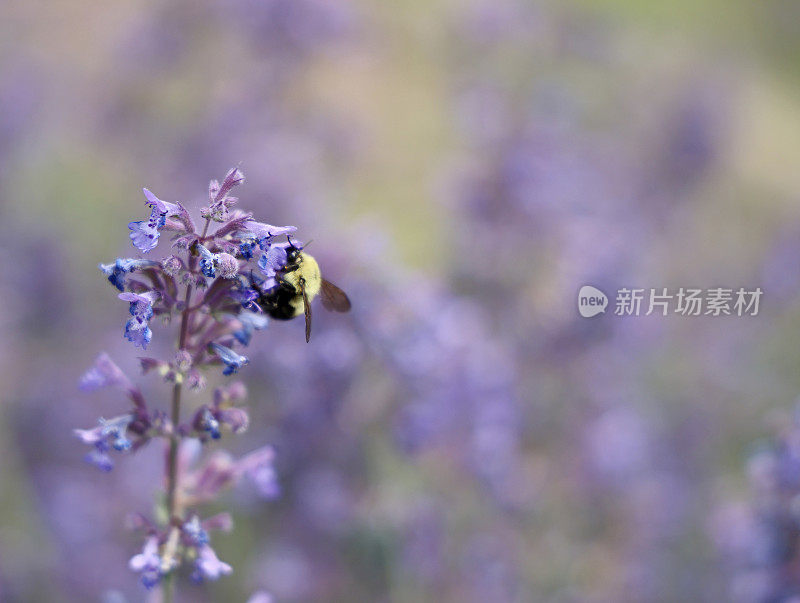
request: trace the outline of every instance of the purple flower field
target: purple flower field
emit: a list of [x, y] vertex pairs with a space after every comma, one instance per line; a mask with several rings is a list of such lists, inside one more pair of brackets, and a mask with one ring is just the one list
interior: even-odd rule
[[800, 10], [784, 0], [687, 2], [483, 0], [382, 3], [375, 0], [123, 0], [109, 3], [6, 3], [0, 6], [0, 425], [0, 602], [317, 602], [590, 603], [699, 601], [800, 602], [800, 99]]

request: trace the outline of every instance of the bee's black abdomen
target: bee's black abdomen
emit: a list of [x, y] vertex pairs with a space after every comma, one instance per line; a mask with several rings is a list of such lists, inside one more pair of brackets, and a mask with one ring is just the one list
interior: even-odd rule
[[259, 303], [267, 315], [274, 319], [281, 320], [288, 320], [296, 316], [294, 305], [293, 307], [292, 303], [298, 295], [293, 291], [280, 287], [268, 295], [262, 296]]

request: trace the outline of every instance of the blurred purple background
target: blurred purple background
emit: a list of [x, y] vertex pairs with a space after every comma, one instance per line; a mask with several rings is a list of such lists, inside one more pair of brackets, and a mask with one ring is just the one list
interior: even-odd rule
[[[629, 0], [546, 2], [488, 0], [382, 3], [375, 0], [126, 0], [108, 3], [9, 2], [0, 7], [0, 405], [0, 601], [140, 601], [147, 596], [126, 564], [141, 542], [124, 527], [128, 511], [150, 509], [162, 482], [162, 449], [152, 444], [105, 475], [81, 461], [84, 450], [70, 430], [124, 410], [113, 396], [79, 393], [76, 381], [104, 349], [131, 375], [138, 374], [136, 355], [120, 334], [124, 313], [96, 264], [133, 255], [126, 223], [142, 216], [141, 186], [198, 211], [208, 182], [239, 162], [248, 179], [238, 192], [243, 205], [271, 224], [296, 224], [329, 278], [349, 292], [355, 308], [347, 317], [317, 314], [313, 345], [305, 345], [298, 321], [272, 325], [254, 344], [242, 377], [250, 391], [251, 430], [228, 445], [240, 454], [268, 441], [275, 446], [283, 498], [268, 505], [244, 489], [230, 494], [236, 529], [215, 539], [215, 548], [236, 570], [210, 587], [180, 586], [181, 601], [242, 601], [259, 589], [282, 601], [452, 601], [456, 602], [787, 601], [799, 594], [800, 446], [793, 416], [800, 378], [796, 333], [800, 326], [800, 80], [800, 10], [785, 0], [636, 3]], [[575, 293], [586, 283], [612, 294], [621, 287], [763, 288], [758, 316], [615, 316], [579, 317]], [[167, 390], [148, 375], [138, 380], [153, 401]], [[153, 344], [169, 350], [173, 334], [162, 328]]]

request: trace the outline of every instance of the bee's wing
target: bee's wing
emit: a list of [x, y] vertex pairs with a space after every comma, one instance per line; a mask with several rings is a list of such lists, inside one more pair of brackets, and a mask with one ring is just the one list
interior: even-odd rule
[[305, 288], [305, 282], [301, 278], [300, 283], [300, 287], [304, 305], [305, 323], [305, 335], [307, 344], [310, 341], [312, 313], [311, 308]]
[[339, 312], [348, 312], [351, 308], [351, 303], [347, 295], [339, 287], [322, 278], [320, 293], [323, 306], [329, 310]]

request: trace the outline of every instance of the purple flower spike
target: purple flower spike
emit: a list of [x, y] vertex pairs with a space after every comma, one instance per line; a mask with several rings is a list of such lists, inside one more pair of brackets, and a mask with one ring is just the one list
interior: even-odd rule
[[[170, 462], [164, 464], [165, 503], [153, 519], [140, 515], [130, 526], [144, 533], [141, 552], [131, 557], [128, 564], [147, 589], [156, 589], [177, 571], [188, 569], [195, 581], [215, 580], [232, 573], [232, 566], [220, 560], [210, 545], [209, 534], [213, 530], [232, 530], [232, 515], [224, 512], [202, 521], [200, 505], [214, 503], [223, 489], [231, 488], [247, 477], [267, 499], [278, 495], [277, 475], [272, 465], [274, 452], [267, 446], [237, 461], [227, 451], [209, 451], [202, 462], [198, 459], [205, 444], [248, 429], [249, 413], [239, 405], [247, 397], [243, 383], [234, 382], [215, 389], [211, 402], [194, 404], [191, 418], [181, 414], [181, 390], [205, 388], [204, 370], [218, 366], [224, 375], [231, 375], [249, 362], [237, 346], [251, 342], [254, 332], [265, 328], [269, 321], [258, 301], [267, 289], [274, 289], [290, 255], [302, 249], [287, 236], [296, 228], [255, 222], [252, 213], [232, 207], [239, 201], [230, 192], [245, 180], [241, 170], [233, 167], [220, 182], [213, 180], [209, 186], [209, 206], [199, 209], [205, 223], [198, 229], [188, 211], [179, 203], [164, 202], [147, 189], [143, 189], [149, 217], [129, 224], [130, 238], [135, 248], [146, 253], [156, 248], [162, 231], [171, 231], [172, 247], [160, 261], [121, 257], [99, 268], [130, 308], [123, 337], [145, 350], [153, 337], [149, 322], [157, 315], [166, 323], [180, 322], [178, 345], [165, 355], [139, 357], [143, 374], [153, 374], [173, 387], [172, 406], [157, 403], [163, 396], [152, 397], [153, 406], [105, 352], [99, 355], [78, 382], [84, 392], [112, 386], [123, 390], [128, 400], [129, 413], [106, 420], [102, 418], [90, 429], [76, 429], [72, 432], [85, 446], [86, 460], [103, 471], [113, 470], [116, 454], [139, 450], [152, 441], [168, 441]], [[256, 245], [265, 275], [256, 269]], [[180, 593], [182, 598], [202, 598], [201, 594]], [[286, 242], [274, 241], [277, 235], [286, 235]], [[138, 461], [145, 463], [149, 458], [139, 455]], [[213, 221], [220, 225], [210, 230]]]
[[232, 566], [219, 560], [212, 548], [206, 544], [198, 548], [198, 557], [195, 563], [195, 570], [192, 575], [192, 579], [199, 583], [205, 580], [216, 580], [223, 575], [228, 575], [232, 573]]
[[248, 358], [238, 354], [229, 348], [216, 343], [212, 343], [211, 346], [226, 366], [226, 368], [223, 372], [223, 375], [229, 375], [237, 372], [241, 367], [249, 362]]
[[261, 496], [266, 499], [270, 500], [278, 497], [281, 491], [277, 479], [277, 474], [273, 465], [275, 455], [274, 450], [271, 446], [265, 446], [252, 452], [239, 460], [236, 465], [237, 474], [247, 476], [253, 483]]
[[141, 582], [148, 590], [157, 585], [161, 578], [161, 560], [158, 554], [158, 539], [154, 537], [146, 539], [142, 552], [132, 557], [129, 562], [129, 568], [133, 571], [141, 574]]
[[107, 387], [118, 387], [124, 390], [131, 390], [133, 387], [129, 379], [115, 363], [110, 358], [106, 353], [101, 353], [96, 359], [93, 366], [81, 378], [79, 384], [80, 389], [84, 391], [92, 391]]

